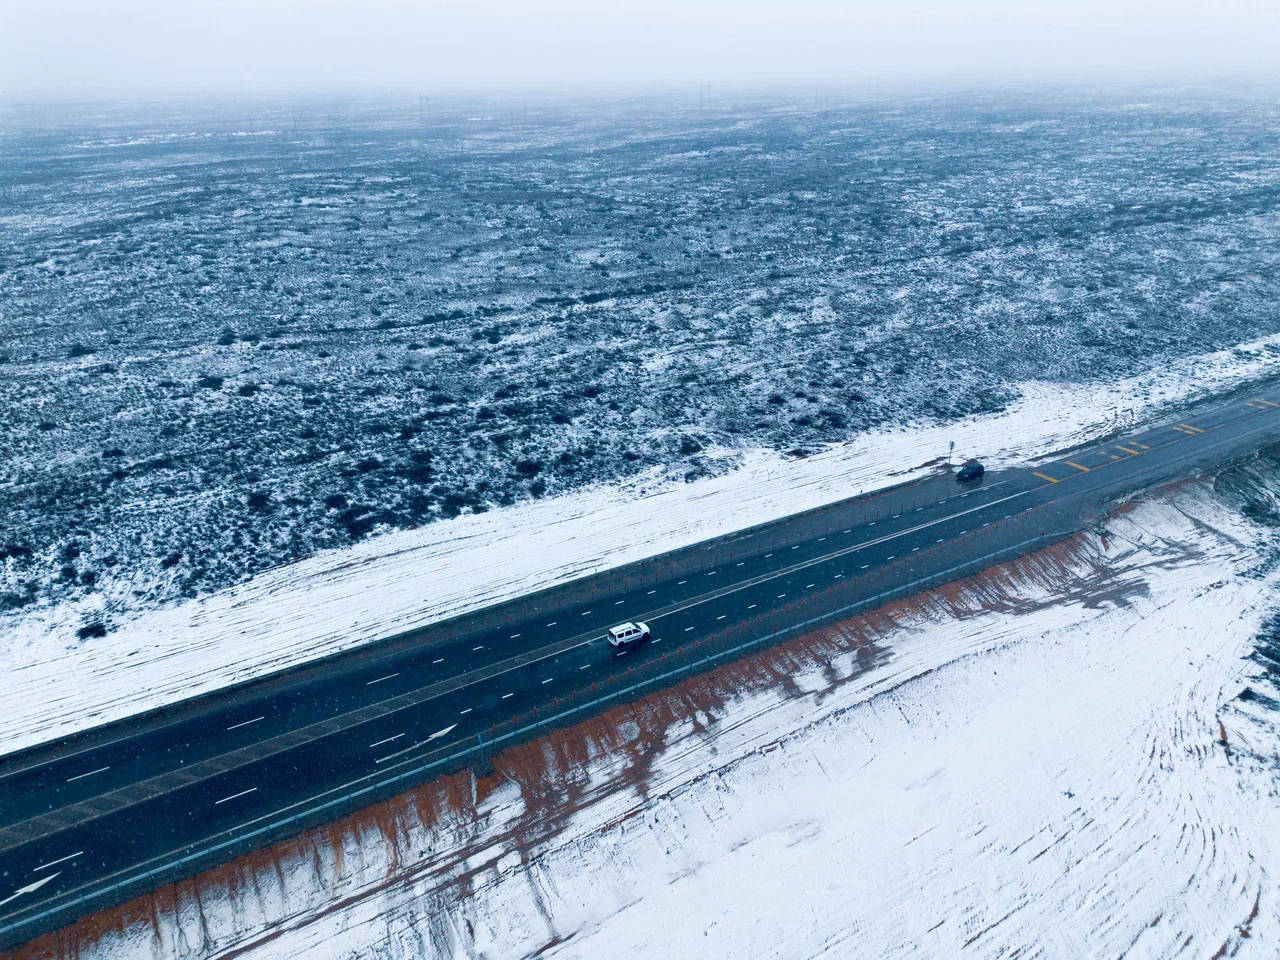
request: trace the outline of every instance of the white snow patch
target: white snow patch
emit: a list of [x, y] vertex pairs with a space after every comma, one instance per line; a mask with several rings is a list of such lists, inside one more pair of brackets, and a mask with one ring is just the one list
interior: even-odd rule
[[927, 473], [924, 463], [946, 454], [948, 441], [955, 440], [957, 457], [980, 456], [990, 466], [1025, 462], [1138, 422], [1172, 403], [1202, 397], [1276, 372], [1280, 335], [1238, 347], [1180, 362], [1170, 369], [1104, 385], [1024, 384], [1021, 399], [1004, 413], [942, 426], [926, 425], [866, 434], [798, 461], [759, 449], [743, 452], [739, 470], [691, 484], [654, 472], [622, 484], [432, 524], [421, 529], [387, 534], [346, 550], [326, 552], [205, 598], [140, 614], [104, 638], [80, 642], [74, 636], [89, 606], [38, 609], [11, 622], [0, 656], [0, 755], [283, 669], [502, 600]]

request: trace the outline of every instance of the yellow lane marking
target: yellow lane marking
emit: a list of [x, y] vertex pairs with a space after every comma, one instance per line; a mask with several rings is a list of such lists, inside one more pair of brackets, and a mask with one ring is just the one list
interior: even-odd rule
[[1206, 432], [1203, 429], [1185, 424], [1180, 424], [1178, 427], [1185, 431], [1189, 431], [1194, 434], [1200, 434]]
[[1083, 472], [1089, 472], [1090, 468], [1070, 460], [1063, 461], [1068, 465], [1073, 467]]
[[1130, 448], [1116, 443], [1116, 448], [1129, 454], [1134, 455], [1140, 455], [1139, 451]]
[[1275, 403], [1270, 401], [1259, 398], [1256, 402], [1267, 406], [1273, 408], [1280, 407], [1280, 404]]
[[1132, 441], [1131, 440], [1132, 445], [1140, 448], [1145, 451], [1149, 451], [1151, 448], [1144, 444]]
[[1171, 428], [1186, 435], [1193, 437], [1194, 433], [1180, 426], [1174, 426], [1175, 427]]
[[1051, 483], [1057, 483], [1060, 481], [1058, 479], [1053, 477], [1037, 471], [1033, 471], [1034, 475]]
[[1114, 454], [1108, 454], [1113, 461], [1117, 461], [1122, 459], [1124, 459]]
[[1251, 400], [1246, 402], [1246, 405], [1252, 407], [1256, 409], [1265, 409], [1261, 404], [1255, 401]]

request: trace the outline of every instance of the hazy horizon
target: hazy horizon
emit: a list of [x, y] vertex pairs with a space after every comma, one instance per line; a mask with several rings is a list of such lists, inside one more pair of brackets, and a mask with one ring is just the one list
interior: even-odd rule
[[589, 4], [578, 0], [532, 6], [497, 0], [462, 5], [380, 0], [361, 5], [290, 0], [195, 2], [176, 8], [156, 0], [121, 0], [106, 5], [74, 0], [54, 6], [17, 0], [0, 0], [0, 95], [8, 98], [366, 93], [405, 90], [489, 91], [529, 88], [550, 92], [665, 90], [709, 83], [733, 89], [862, 84], [972, 86], [1066, 83], [1191, 82], [1280, 79], [1274, 50], [1280, 43], [1280, 10], [1246, 0], [1231, 0], [1210, 11], [1195, 2], [1057, 0], [1029, 9], [1011, 0], [977, 0], [962, 9], [939, 0], [908, 0], [891, 8], [862, 0], [841, 4], [825, 0], [803, 0], [785, 5], [769, 0]]

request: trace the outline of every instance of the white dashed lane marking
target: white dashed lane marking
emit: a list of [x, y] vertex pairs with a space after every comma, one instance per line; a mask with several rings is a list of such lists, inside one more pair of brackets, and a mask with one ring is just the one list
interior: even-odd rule
[[83, 854], [84, 851], [77, 852], [49, 862], [33, 868], [32, 872], [37, 872], [41, 870], [47, 869], [58, 864], [71, 860]]
[[255, 792], [259, 789], [255, 787], [221, 799], [215, 802], [215, 806]]

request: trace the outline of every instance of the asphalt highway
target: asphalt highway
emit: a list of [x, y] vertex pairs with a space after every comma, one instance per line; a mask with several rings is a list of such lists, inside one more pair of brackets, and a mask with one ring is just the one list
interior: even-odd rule
[[[990, 473], [978, 484], [960, 485], [948, 474], [845, 502], [536, 595], [223, 694], [0, 759], [0, 946], [11, 946], [75, 918], [278, 837], [282, 818], [368, 802], [388, 790], [407, 788], [426, 757], [474, 752], [503, 733], [572, 705], [580, 712], [629, 678], [727, 644], [758, 640], [949, 573], [998, 554], [1021, 551], [1092, 522], [1106, 502], [1143, 487], [1186, 476], [1280, 439], [1279, 391], [1205, 407], [1187, 418], [1084, 448], [1036, 467]], [[651, 624], [653, 641], [625, 651], [612, 651], [602, 635], [613, 624], [639, 620]]]

